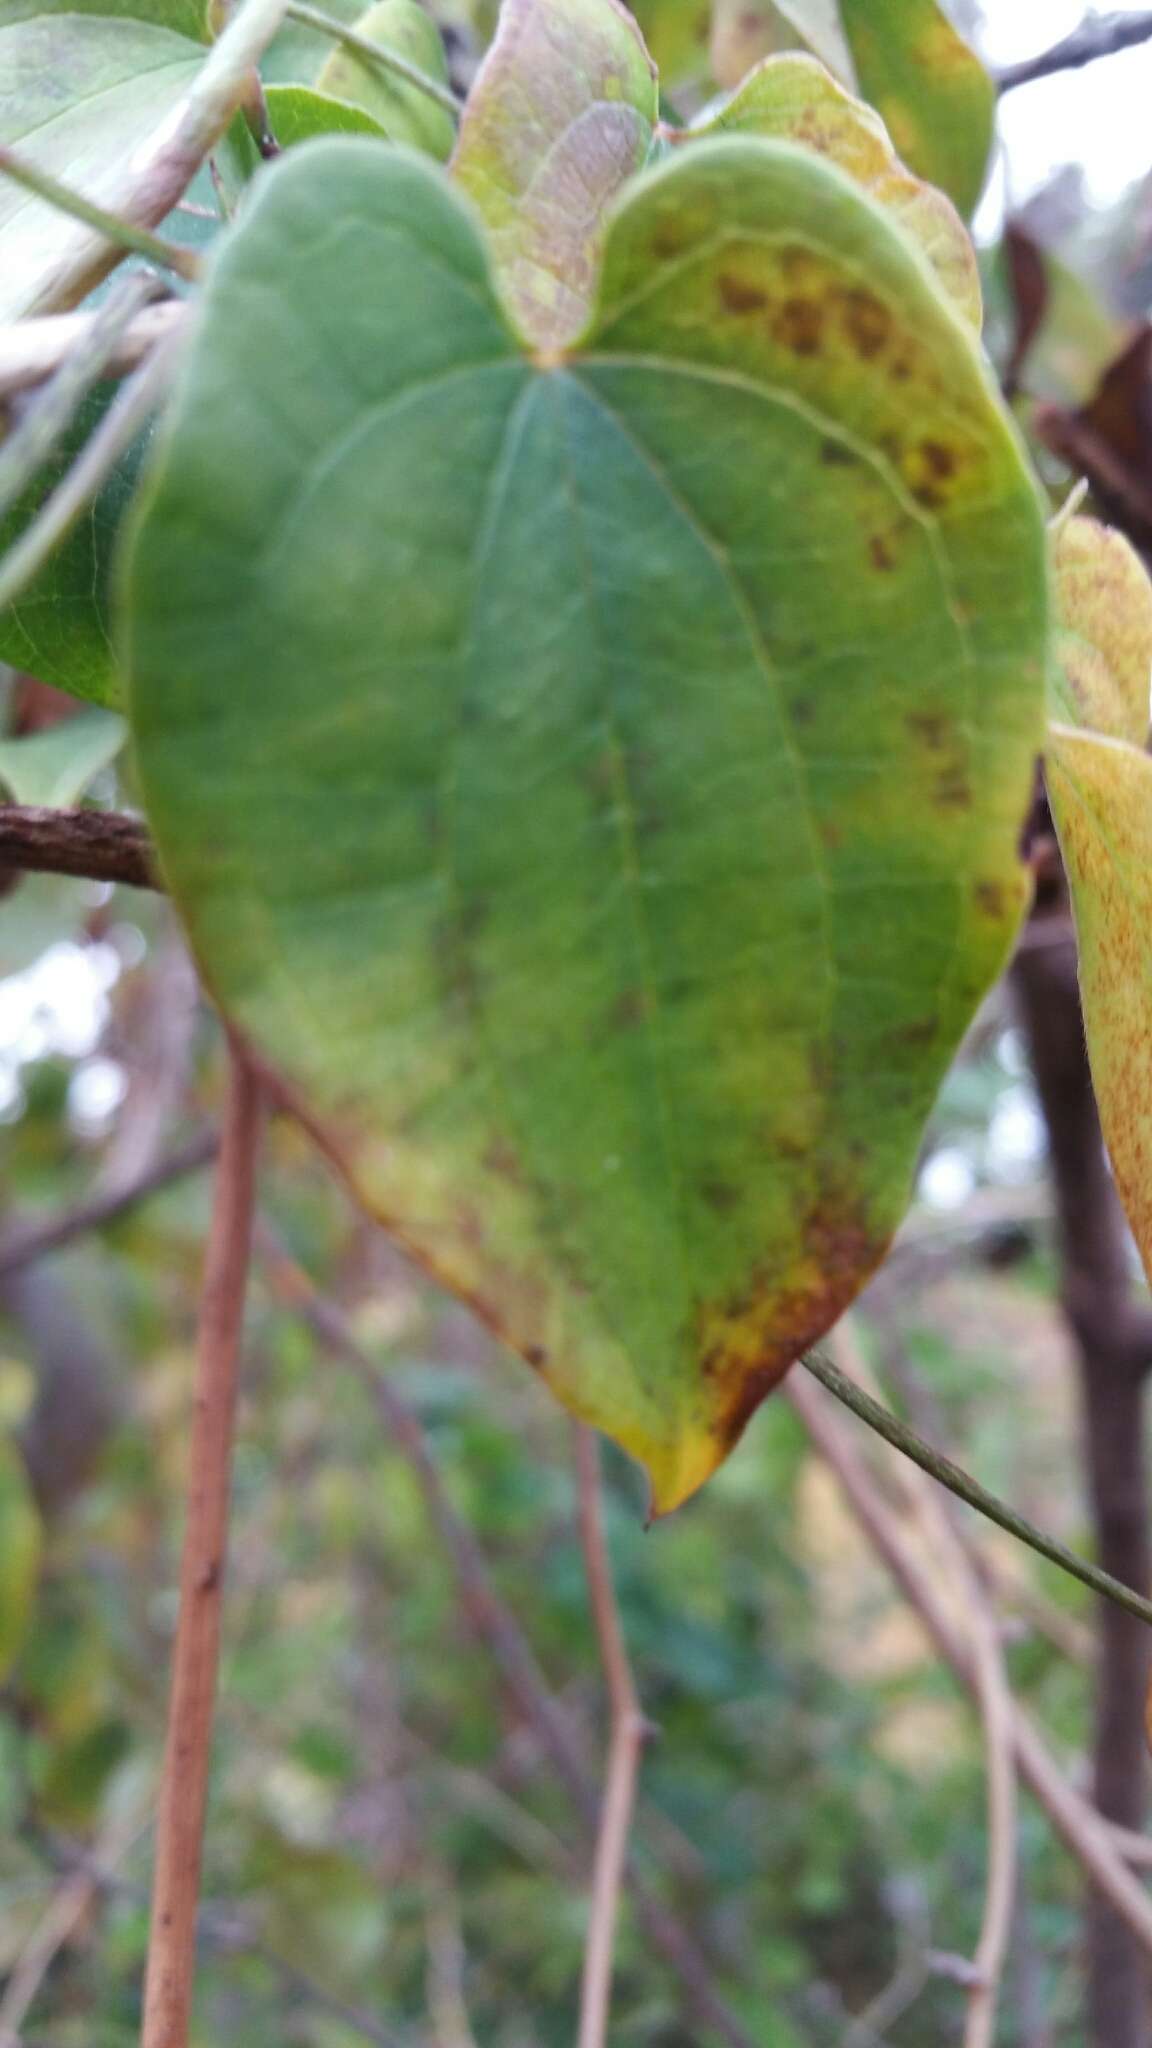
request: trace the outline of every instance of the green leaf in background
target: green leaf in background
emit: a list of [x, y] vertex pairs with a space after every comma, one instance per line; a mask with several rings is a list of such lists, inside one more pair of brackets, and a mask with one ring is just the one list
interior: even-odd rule
[[696, 0], [636, 0], [636, 5], [630, 9], [640, 28], [646, 45], [657, 68], [662, 85], [673, 90], [685, 80], [695, 80], [707, 75], [710, 24], [709, 11]]
[[[203, 62], [204, 49], [186, 38], [136, 19], [47, 14], [0, 26], [0, 74], [6, 85], [0, 104], [0, 141], [17, 149], [28, 161], [114, 211], [119, 207], [126, 165], [143, 142], [161, 128]], [[92, 231], [8, 179], [0, 177], [0, 319], [11, 319], [61, 304], [59, 285], [71, 257], [90, 240]]]
[[1149, 726], [1149, 694], [1152, 675], [1152, 582], [1124, 537], [1089, 518], [1074, 517], [1055, 524], [1052, 551], [1059, 626], [1053, 694], [1060, 720], [1050, 724], [1046, 759], [1048, 796], [1063, 855], [1076, 923], [1082, 1007], [1094, 1089], [1119, 1192], [1147, 1270], [1152, 1274], [1152, 873], [1152, 759], [1142, 750]]
[[841, 20], [853, 58], [857, 90], [879, 111], [903, 160], [917, 173], [946, 192], [967, 218], [974, 210], [984, 183], [994, 132], [996, 97], [993, 81], [973, 51], [956, 30], [938, 0], [839, 0]]
[[945, 195], [908, 172], [896, 156], [882, 121], [872, 109], [848, 93], [819, 61], [800, 53], [765, 59], [719, 109], [706, 113], [686, 134], [691, 137], [721, 133], [750, 135], [793, 142], [830, 158], [893, 215], [933, 268], [941, 285], [979, 332], [982, 315], [980, 282], [974, 248], [960, 218]]
[[[419, 88], [381, 66], [375, 66], [349, 47], [336, 45], [314, 80], [317, 92], [365, 110], [391, 140], [415, 147], [442, 161], [450, 157], [456, 138], [456, 127], [450, 113]], [[448, 85], [448, 68], [442, 40], [435, 23], [416, 0], [379, 0], [353, 23], [358, 34], [401, 56], [437, 84]]]
[[0, 1684], [6, 1680], [28, 1632], [40, 1569], [42, 1545], [41, 1526], [24, 1462], [10, 1436], [0, 1436]]
[[67, 719], [48, 729], [25, 736], [0, 740], [0, 784], [17, 804], [62, 808], [75, 804], [96, 778], [117, 757], [127, 733], [124, 720], [112, 712], [95, 710]]
[[1055, 668], [1056, 718], [1143, 748], [1149, 727], [1152, 668], [1152, 583], [1138, 555], [1123, 535], [1091, 518], [1077, 515], [1054, 524], [1051, 549], [1059, 624]]
[[876, 108], [888, 128], [898, 154], [915, 173], [948, 194], [965, 216], [970, 215], [982, 189], [993, 137], [996, 90], [984, 67], [950, 22], [938, 0], [715, 0], [711, 38], [712, 67], [721, 86], [736, 86], [753, 64], [770, 54], [797, 48], [815, 56], [848, 88]]
[[199, 42], [208, 41], [206, 0], [0, 0], [0, 29], [22, 21], [62, 17], [94, 17], [129, 20], [160, 28]]
[[[14, 606], [0, 612], [0, 660], [75, 695], [103, 705], [115, 705], [120, 699], [120, 685], [109, 634], [108, 578], [114, 538], [134, 485], [149, 436], [135, 443], [99, 493], [85, 517], [79, 520]], [[99, 423], [117, 390], [109, 382], [87, 398], [37, 481], [0, 522], [0, 551], [11, 545], [64, 474]]]
[[323, 134], [344, 133], [373, 135], [386, 140], [385, 131], [374, 117], [363, 109], [305, 86], [278, 85], [265, 88], [265, 98], [271, 131], [280, 147], [286, 149]]
[[655, 72], [633, 19], [616, 0], [504, 0], [496, 36], [467, 102], [452, 168], [454, 177], [484, 216], [501, 288], [523, 336], [543, 348], [565, 346], [587, 322], [597, 281], [606, 207], [647, 158], [658, 113]]
[[1016, 845], [1041, 734], [1047, 631], [1045, 540], [1036, 492], [976, 346], [888, 215], [815, 154], [783, 144], [724, 138], [678, 153], [631, 188], [611, 223], [595, 325], [566, 359], [525, 357], [503, 323], [475, 226], [434, 166], [354, 140], [321, 142], [274, 167], [216, 260], [123, 579], [137, 764], [161, 860], [211, 989], [291, 1088], [363, 1198], [410, 1250], [540, 1371], [563, 1401], [644, 1461], [661, 1511], [683, 1499], [713, 1471], [792, 1358], [835, 1319], [883, 1254], [904, 1209], [924, 1120], [949, 1057], [1014, 937], [1026, 892]]

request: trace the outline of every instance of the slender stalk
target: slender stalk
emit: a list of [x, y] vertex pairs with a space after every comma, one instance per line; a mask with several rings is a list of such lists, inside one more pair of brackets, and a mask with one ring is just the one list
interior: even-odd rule
[[[112, 212], [132, 225], [155, 229], [181, 199], [199, 167], [217, 143], [249, 91], [253, 69], [283, 21], [287, 0], [245, 0], [210, 50], [172, 114], [160, 122], [151, 138], [125, 162], [115, 187], [104, 195]], [[80, 238], [45, 279], [33, 312], [46, 314], [75, 304], [122, 259], [101, 232]]]
[[646, 1731], [617, 1606], [603, 1525], [599, 1446], [593, 1430], [578, 1424], [574, 1431], [580, 1538], [592, 1614], [609, 1696], [610, 1734], [608, 1765], [592, 1874], [590, 1919], [584, 1959], [578, 2048], [605, 2048], [608, 2037], [616, 1921], [625, 1874], [642, 1749]]
[[217, 1152], [218, 1140], [214, 1130], [204, 1130], [153, 1164], [129, 1183], [97, 1192], [66, 1211], [47, 1220], [10, 1223], [0, 1234], [0, 1282], [49, 1254], [73, 1244], [80, 1237], [105, 1227], [151, 1196], [208, 1164]]
[[[55, 373], [77, 348], [85, 343], [99, 319], [100, 313], [80, 311], [21, 320], [0, 328], [0, 399], [40, 384]], [[104, 374], [118, 376], [133, 369], [188, 316], [188, 301], [172, 298], [146, 308], [126, 327], [106, 360]]]
[[[904, 1532], [854, 1442], [840, 1423], [831, 1403], [794, 1372], [784, 1384], [783, 1393], [800, 1415], [816, 1447], [835, 1473], [845, 1498], [865, 1536], [922, 1622], [941, 1655], [970, 1691], [975, 1683], [970, 1651], [956, 1628], [954, 1616], [924, 1559], [923, 1547]], [[1037, 1730], [1017, 1705], [1012, 1706], [1013, 1745], [1019, 1770], [1056, 1830], [1097, 1889], [1127, 1923], [1147, 1954], [1152, 1957], [1152, 1902], [1120, 1854], [1109, 1827], [1091, 1805], [1066, 1780]]]
[[0, 145], [0, 172], [41, 200], [93, 230], [125, 254], [137, 254], [176, 273], [189, 282], [197, 281], [201, 271], [201, 260], [195, 253], [121, 217], [17, 155], [8, 146]]
[[137, 273], [121, 279], [85, 334], [0, 446], [0, 520], [4, 517], [38, 473], [75, 418], [81, 404], [105, 372], [126, 331], [139, 312], [164, 289], [159, 279], [148, 273]]
[[[972, 1552], [940, 1495], [934, 1492], [920, 1468], [894, 1459], [907, 1509], [920, 1522], [930, 1551], [942, 1552], [961, 1599], [967, 1627], [973, 1688], [983, 1728], [986, 1764], [988, 1853], [984, 1913], [970, 1977], [964, 2048], [993, 2048], [999, 1991], [1007, 1955], [1017, 1891], [1016, 1842], [1016, 1768], [1013, 1744], [1013, 1701], [1006, 1674], [998, 1627]], [[831, 1339], [840, 1369], [869, 1392], [877, 1391], [869, 1363], [858, 1339], [854, 1317], [843, 1318]]]
[[165, 391], [171, 366], [173, 342], [163, 344], [125, 384], [94, 434], [26, 529], [0, 561], [0, 612], [13, 602], [38, 573], [91, 502], [158, 405]]
[[[310, 1327], [328, 1354], [343, 1361], [367, 1389], [396, 1448], [408, 1461], [422, 1493], [431, 1524], [443, 1544], [455, 1572], [465, 1613], [565, 1786], [583, 1825], [594, 1830], [597, 1818], [596, 1787], [560, 1702], [551, 1690], [515, 1613], [502, 1599], [470, 1527], [456, 1509], [418, 1420], [396, 1391], [392, 1377], [380, 1370], [357, 1340], [340, 1306], [319, 1291], [263, 1220], [257, 1235], [262, 1262], [277, 1297]], [[631, 1858], [627, 1877], [639, 1920], [652, 1944], [674, 1970], [701, 2026], [706, 2026], [730, 2048], [755, 2048], [750, 2035], [713, 1986], [711, 1968], [690, 1930], [662, 1902]]]
[[187, 2048], [192, 1999], [201, 1860], [220, 1637], [222, 1589], [228, 1534], [232, 1457], [242, 1325], [249, 1264], [260, 1112], [260, 1087], [242, 1052], [233, 1044], [216, 1188], [203, 1283], [178, 1626], [174, 1652], [166, 1745], [157, 1822], [157, 1843], [141, 2048]]
[[286, 10], [287, 17], [338, 42], [369, 64], [392, 73], [423, 92], [458, 120], [461, 112], [460, 102], [451, 89], [431, 78], [394, 50], [381, 45], [303, 0], [289, 0]]
[[915, 1432], [846, 1376], [822, 1353], [813, 1348], [798, 1362], [834, 1396], [872, 1429], [959, 1498], [1095, 1592], [1101, 1594], [1146, 1623], [1152, 1624], [1152, 1602], [1043, 1532], [980, 1485], [951, 1460], [927, 1444]]
[[1076, 69], [1152, 39], [1152, 11], [1138, 14], [1096, 16], [1062, 41], [1036, 56], [1004, 70], [997, 78], [998, 90], [1002, 95], [1034, 81], [1072, 69]]

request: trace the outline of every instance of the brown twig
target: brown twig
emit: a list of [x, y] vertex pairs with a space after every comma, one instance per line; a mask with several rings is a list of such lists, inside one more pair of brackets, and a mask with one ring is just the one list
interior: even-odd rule
[[130, 1182], [82, 1200], [71, 1209], [44, 1222], [28, 1222], [9, 1227], [0, 1238], [0, 1280], [110, 1224], [151, 1196], [210, 1163], [220, 1143], [215, 1131], [205, 1130], [195, 1135]]
[[[79, 311], [22, 320], [0, 327], [0, 399], [37, 385], [56, 373], [76, 348], [86, 345], [100, 316], [97, 312]], [[186, 322], [190, 310], [185, 300], [167, 299], [140, 312], [118, 339], [106, 362], [104, 374], [117, 377], [136, 367], [154, 348]]]
[[623, 1633], [603, 1526], [599, 1446], [593, 1430], [577, 1423], [574, 1434], [579, 1530], [591, 1611], [609, 1696], [610, 1732], [608, 1763], [592, 1876], [590, 1917], [584, 1959], [578, 2048], [604, 2048], [608, 2035], [616, 1923], [634, 1810], [640, 1762], [646, 1730]]
[[1115, 14], [1094, 17], [1065, 39], [1034, 57], [1007, 68], [998, 74], [996, 82], [1001, 95], [1039, 79], [1082, 67], [1152, 39], [1152, 11], [1138, 14]]
[[148, 832], [142, 821], [122, 813], [91, 810], [62, 810], [0, 803], [0, 867], [63, 875], [140, 888], [161, 889]]
[[191, 2008], [203, 1832], [218, 1661], [240, 1347], [250, 1251], [260, 1113], [260, 1087], [241, 1051], [233, 1044], [217, 1182], [203, 1282], [178, 1625], [174, 1652], [167, 1737], [157, 1823], [157, 1845], [141, 2048], [186, 2048]]
[[[974, 1692], [983, 1728], [986, 1763], [988, 1846], [985, 1907], [968, 1990], [968, 2013], [963, 2048], [992, 2048], [999, 1989], [1008, 1948], [1016, 1893], [1016, 1774], [1012, 1738], [1012, 1703], [997, 1626], [972, 1552], [942, 1496], [935, 1494], [923, 1469], [909, 1463], [890, 1461], [891, 1474], [909, 1508], [924, 1530], [927, 1546], [943, 1554], [962, 1601], [967, 1627]], [[851, 1315], [840, 1323], [831, 1341], [840, 1368], [874, 1394], [878, 1393]]]
[[[925, 1626], [936, 1647], [967, 1689], [975, 1689], [970, 1653], [916, 1543], [905, 1534], [829, 1397], [794, 1372], [782, 1390], [800, 1415], [818, 1451], [834, 1470], [849, 1506], [869, 1542]], [[1019, 1707], [1013, 1707], [1012, 1742], [1020, 1772], [1057, 1831], [1101, 1895], [1130, 1928], [1146, 1954], [1152, 1955], [1152, 1902], [1119, 1853], [1111, 1833], [1098, 1814], [1065, 1779], [1038, 1732]]]
[[[317, 1289], [264, 1221], [257, 1226], [257, 1241], [265, 1271], [275, 1294], [310, 1327], [326, 1351], [347, 1364], [371, 1397], [392, 1441], [409, 1462], [422, 1493], [430, 1521], [444, 1545], [457, 1576], [465, 1612], [551, 1762], [589, 1833], [596, 1830], [599, 1805], [596, 1786], [568, 1720], [555, 1698], [518, 1621], [495, 1589], [483, 1554], [465, 1520], [457, 1513], [417, 1419], [358, 1342], [340, 1308]], [[677, 1977], [697, 2017], [731, 2048], [756, 2048], [753, 2040], [713, 1987], [709, 1963], [684, 1925], [663, 1903], [630, 1860], [626, 1879], [644, 1930]]]

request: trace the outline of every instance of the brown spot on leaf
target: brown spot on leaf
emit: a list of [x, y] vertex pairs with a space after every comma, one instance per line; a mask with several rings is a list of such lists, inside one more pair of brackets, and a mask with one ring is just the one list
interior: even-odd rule
[[828, 439], [821, 443], [820, 460], [825, 464], [831, 466], [857, 466], [861, 460], [860, 454], [840, 440]]
[[844, 326], [848, 340], [857, 354], [866, 361], [872, 360], [884, 350], [891, 336], [893, 323], [890, 311], [879, 298], [865, 288], [855, 288], [844, 293], [842, 299]]
[[609, 1016], [609, 1028], [614, 1031], [632, 1029], [642, 1024], [649, 1014], [651, 1005], [647, 992], [641, 989], [630, 989], [621, 994], [612, 1006]]
[[547, 1365], [548, 1357], [546, 1349], [538, 1344], [529, 1344], [524, 1347], [522, 1355], [528, 1365], [537, 1370], [543, 1369]]
[[722, 1214], [729, 1213], [739, 1205], [739, 1194], [730, 1184], [713, 1179], [701, 1184], [700, 1193], [705, 1204], [711, 1209]]
[[825, 1188], [823, 1199], [814, 1205], [801, 1232], [801, 1245], [792, 1276], [782, 1285], [779, 1273], [754, 1273], [746, 1290], [728, 1301], [703, 1307], [698, 1316], [696, 1334], [701, 1366], [715, 1410], [714, 1432], [727, 1452], [738, 1440], [752, 1414], [802, 1352], [830, 1328], [880, 1261], [887, 1246], [863, 1221], [859, 1202]]
[[888, 540], [883, 535], [872, 535], [869, 544], [869, 556], [874, 567], [881, 573], [890, 572], [895, 566], [895, 555]]
[[717, 282], [718, 294], [726, 310], [737, 315], [746, 315], [762, 310], [768, 303], [767, 295], [761, 286], [754, 282], [731, 273], [724, 272], [719, 275]]
[[910, 733], [932, 751], [937, 751], [946, 745], [952, 733], [952, 720], [949, 714], [935, 711], [917, 710], [906, 714], [904, 722]]
[[1004, 916], [1006, 908], [1004, 887], [998, 882], [988, 879], [980, 879], [975, 883], [973, 891], [974, 898], [979, 909], [990, 917], [998, 919]]
[[781, 345], [799, 356], [814, 356], [820, 352], [823, 340], [824, 308], [817, 299], [793, 296], [783, 302], [773, 320], [773, 334]]
[[965, 766], [957, 761], [946, 766], [939, 775], [933, 789], [933, 801], [940, 809], [970, 809], [972, 802], [972, 791]]

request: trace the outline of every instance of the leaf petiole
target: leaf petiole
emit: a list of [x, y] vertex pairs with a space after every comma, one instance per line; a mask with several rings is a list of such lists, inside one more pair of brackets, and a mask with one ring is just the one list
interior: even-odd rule
[[397, 52], [381, 45], [303, 0], [290, 0], [285, 12], [287, 18], [327, 36], [346, 47], [367, 62], [393, 73], [425, 94], [458, 120], [461, 112], [461, 103], [452, 90], [431, 78]]
[[843, 1405], [948, 1490], [1010, 1534], [1097, 1593], [1120, 1606], [1152, 1626], [1152, 1602], [1034, 1526], [932, 1446], [843, 1372], [824, 1353], [812, 1348], [797, 1361]]

